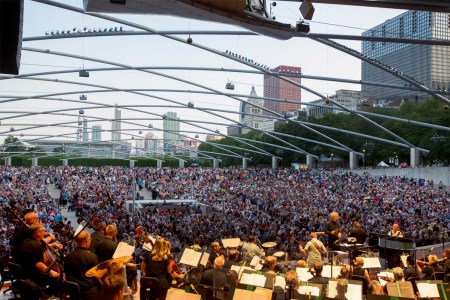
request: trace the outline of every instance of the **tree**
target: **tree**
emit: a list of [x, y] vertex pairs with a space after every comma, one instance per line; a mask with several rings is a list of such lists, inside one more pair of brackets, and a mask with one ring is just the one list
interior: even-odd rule
[[18, 138], [11, 135], [10, 134], [7, 138], [6, 136], [4, 143], [1, 145], [0, 150], [3, 152], [22, 152], [26, 151], [26, 147], [24, 145]]

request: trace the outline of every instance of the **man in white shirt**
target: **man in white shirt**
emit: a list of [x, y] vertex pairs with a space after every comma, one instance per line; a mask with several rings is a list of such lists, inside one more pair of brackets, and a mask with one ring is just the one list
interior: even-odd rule
[[301, 244], [299, 247], [301, 252], [308, 256], [307, 259], [309, 266], [313, 266], [315, 262], [321, 262], [322, 260], [322, 256], [326, 254], [327, 251], [325, 247], [321, 241], [317, 239], [317, 234], [318, 233], [314, 232], [310, 234], [311, 238], [311, 239], [303, 248]]

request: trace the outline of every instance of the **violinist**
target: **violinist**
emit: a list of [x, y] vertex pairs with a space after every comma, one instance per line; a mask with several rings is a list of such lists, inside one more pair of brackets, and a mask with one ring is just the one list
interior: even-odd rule
[[229, 255], [228, 258], [226, 258], [224, 267], [227, 269], [232, 269], [230, 268], [234, 265], [239, 265], [241, 262], [239, 258], [239, 253], [237, 250], [233, 249], [229, 251]]
[[265, 259], [263, 266], [264, 267], [260, 270], [263, 272], [267, 272], [272, 271], [276, 272], [275, 269], [275, 267], [277, 262], [277, 258], [273, 256], [267, 256]]
[[407, 265], [404, 271], [405, 280], [407, 280], [409, 281], [414, 278], [414, 279], [418, 279], [419, 277], [419, 272], [417, 266], [415, 265], [415, 261], [413, 257], [410, 254], [406, 259], [406, 263]]
[[95, 230], [91, 235], [91, 241], [89, 250], [93, 253], [97, 252], [96, 251], [96, 248], [98, 244], [101, 240], [105, 239], [105, 225], [102, 223], [97, 221], [97, 222], [94, 223], [94, 230]]
[[426, 265], [422, 268], [420, 265], [419, 261], [417, 261], [418, 263], [418, 269], [423, 275], [424, 273], [424, 280], [430, 280], [434, 279], [433, 276], [434, 273], [443, 271], [441, 266], [439, 264], [439, 260], [437, 256], [435, 255], [429, 255], [428, 258], [428, 264]]
[[56, 287], [60, 273], [48, 268], [50, 263], [44, 259], [44, 253], [46, 245], [43, 243], [44, 237], [46, 233], [43, 225], [38, 223], [30, 226], [31, 233], [33, 234], [22, 242], [19, 249], [18, 261], [23, 270], [25, 278], [29, 279], [40, 286], [44, 286], [48, 285], [56, 289]]
[[149, 237], [145, 234], [145, 230], [143, 226], [138, 226], [135, 230], [135, 238], [134, 243], [135, 251], [134, 253], [136, 262], [139, 263], [141, 260], [142, 255], [144, 255], [145, 251], [151, 249], [146, 249], [144, 246], [145, 243], [149, 243], [152, 244], [152, 243]]
[[[165, 299], [168, 290], [172, 281], [172, 278], [184, 278], [184, 274], [177, 274], [174, 270], [171, 261], [169, 249], [164, 238], [158, 237], [155, 242], [152, 251], [145, 254], [142, 264], [141, 269], [143, 276], [148, 277], [157, 277], [159, 280], [159, 284], [158, 288], [151, 288], [152, 299]], [[141, 285], [140, 296], [141, 299], [146, 299], [145, 296], [146, 292]]]

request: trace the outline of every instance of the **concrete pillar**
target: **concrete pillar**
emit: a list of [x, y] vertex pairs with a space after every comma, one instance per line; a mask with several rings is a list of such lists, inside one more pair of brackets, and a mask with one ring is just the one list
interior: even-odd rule
[[417, 167], [421, 165], [420, 156], [420, 150], [419, 150], [416, 148], [410, 148], [410, 167]]
[[349, 169], [351, 170], [355, 169], [359, 167], [358, 158], [355, 152], [351, 151], [353, 152], [349, 152]]
[[179, 168], [184, 168], [184, 165], [185, 161], [181, 159], [179, 159]]
[[158, 169], [162, 168], [162, 160], [157, 160], [157, 167]]
[[6, 157], [5, 160], [5, 166], [11, 166], [12, 164], [12, 158], [10, 157]]
[[129, 163], [130, 168], [134, 168], [135, 164], [135, 161], [134, 160], [130, 160]]
[[31, 161], [32, 166], [38, 166], [38, 159], [36, 158], [32, 158]]
[[242, 160], [242, 168], [245, 169], [248, 167], [248, 162], [247, 158], [243, 157]]
[[219, 166], [219, 159], [215, 158], [213, 160], [213, 168], [218, 168]]
[[62, 162], [63, 166], [67, 167], [68, 165], [68, 159], [62, 159]]
[[306, 164], [308, 167], [309, 168], [313, 168], [314, 166], [314, 159], [312, 155], [308, 154], [306, 157]]
[[279, 161], [277, 157], [272, 157], [272, 169], [277, 169], [279, 166]]

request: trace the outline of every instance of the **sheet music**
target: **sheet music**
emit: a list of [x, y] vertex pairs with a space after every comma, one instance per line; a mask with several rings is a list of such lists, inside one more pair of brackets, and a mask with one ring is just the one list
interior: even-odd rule
[[255, 271], [252, 268], [243, 266], [233, 265], [231, 266], [231, 270], [237, 271], [239, 278], [244, 270], [248, 270]]
[[[341, 268], [343, 267], [339, 266], [336, 266], [324, 265], [323, 267], [322, 276], [328, 278], [336, 278], [339, 276]], [[333, 269], [333, 277], [331, 277], [331, 269]]]
[[225, 248], [237, 248], [239, 245], [241, 241], [240, 238], [231, 238], [229, 239], [223, 239], [221, 240], [224, 247]]
[[206, 252], [203, 252], [203, 253], [200, 260], [199, 264], [205, 267], [206, 267], [207, 264], [210, 256], [210, 253]]
[[310, 295], [312, 296], [320, 296], [320, 291], [319, 287], [315, 286], [304, 285], [305, 286], [301, 285], [298, 290], [299, 294], [306, 295], [312, 294]]
[[407, 255], [401, 255], [400, 257], [404, 267], [407, 267], [407, 263], [406, 258], [407, 260]]
[[[362, 284], [356, 284], [348, 283], [348, 287], [347, 291], [345, 295], [347, 299], [358, 300], [362, 300]], [[330, 280], [328, 286], [327, 296], [328, 298], [332, 298], [334, 299], [337, 294], [336, 288], [337, 286], [337, 282], [339, 281], [334, 280]]]
[[117, 247], [114, 253], [112, 258], [117, 258], [125, 256], [132, 256], [133, 253], [135, 249], [134, 246], [128, 245], [128, 244], [124, 242], [120, 242]]
[[79, 225], [76, 230], [74, 234], [74, 237], [78, 235], [78, 233], [82, 230], [83, 226], [84, 225], [80, 224]]
[[296, 271], [300, 280], [303, 282], [303, 281], [307, 281], [313, 277], [314, 276], [310, 273], [308, 268], [296, 268]]
[[274, 286], [278, 286], [282, 288], [283, 288], [283, 290], [285, 289], [286, 285], [286, 281], [284, 277], [280, 276], [276, 276], [275, 279], [275, 281]]
[[166, 298], [166, 300], [201, 300], [201, 295], [195, 294], [187, 293], [182, 289], [170, 288], [167, 293]]
[[270, 300], [272, 296], [272, 291], [268, 290], [264, 291], [258, 290], [253, 291], [249, 291], [241, 289], [235, 289], [233, 300], [240, 300], [244, 299], [249, 300]]
[[389, 272], [380, 272], [378, 273], [377, 274], [377, 275], [381, 285], [383, 286], [386, 285], [387, 281], [386, 281], [379, 277], [387, 277], [393, 279], [394, 277], [393, 278], [393, 273]]
[[241, 277], [240, 282], [241, 284], [245, 284], [255, 286], [263, 287], [265, 286], [266, 278], [264, 275], [253, 274], [243, 273]]
[[440, 297], [437, 284], [431, 284], [424, 282], [420, 282], [422, 283], [416, 283], [420, 294], [421, 298], [438, 298]]
[[150, 235], [148, 235], [148, 237], [151, 241], [153, 243], [147, 242], [149, 243], [144, 243], [143, 246], [144, 249], [150, 251], [151, 251], [153, 247], [152, 244], [152, 243], [154, 244], [156, 240], [155, 238], [154, 238]]
[[250, 264], [250, 266], [254, 267], [258, 264], [260, 260], [263, 260], [258, 256], [254, 256], [251, 261]]
[[195, 267], [199, 266], [198, 265], [203, 252], [196, 251], [188, 248], [185, 248], [180, 259], [179, 263], [189, 265]]
[[380, 261], [378, 257], [373, 257], [365, 258], [363, 257], [364, 264], [362, 268], [367, 268], [365, 269], [374, 268], [381, 268], [381, 266]]

